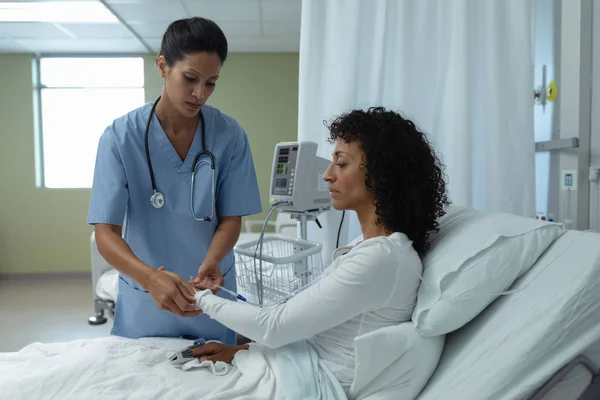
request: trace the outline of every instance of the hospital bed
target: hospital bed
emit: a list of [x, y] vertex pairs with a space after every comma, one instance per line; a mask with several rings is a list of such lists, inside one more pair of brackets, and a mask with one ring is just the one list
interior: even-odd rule
[[[446, 336], [443, 352], [435, 370], [417, 398], [421, 400], [448, 399], [524, 399], [538, 400], [600, 399], [600, 235], [590, 232], [568, 231], [552, 243], [530, 269], [511, 286], [515, 293], [498, 298], [476, 317], [464, 326]], [[116, 296], [116, 273], [100, 258], [92, 235], [93, 276], [95, 291], [96, 317], [104, 317], [99, 311], [113, 313]], [[239, 241], [255, 240], [257, 234], [246, 234]]]

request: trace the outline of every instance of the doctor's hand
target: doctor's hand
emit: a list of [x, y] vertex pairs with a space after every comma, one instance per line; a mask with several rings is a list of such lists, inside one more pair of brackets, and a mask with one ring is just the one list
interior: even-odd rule
[[202, 314], [201, 310], [195, 310], [196, 301], [192, 293], [194, 289], [186, 284], [178, 275], [167, 271], [161, 266], [159, 269], [154, 271], [150, 277], [149, 282], [146, 288], [157, 305], [159, 309], [169, 311], [177, 315], [184, 317], [194, 317]]
[[194, 287], [200, 290], [204, 290], [209, 289], [214, 293], [216, 293], [221, 289], [215, 285], [224, 286], [224, 279], [218, 262], [214, 262], [205, 260], [200, 267], [196, 278], [194, 278], [192, 283]]
[[241, 345], [237, 346], [227, 345], [215, 342], [211, 342], [202, 346], [196, 347], [192, 350], [194, 357], [199, 358], [201, 362], [207, 360], [215, 363], [219, 361], [225, 362], [231, 364], [236, 353], [241, 350], [249, 350], [249, 345]]

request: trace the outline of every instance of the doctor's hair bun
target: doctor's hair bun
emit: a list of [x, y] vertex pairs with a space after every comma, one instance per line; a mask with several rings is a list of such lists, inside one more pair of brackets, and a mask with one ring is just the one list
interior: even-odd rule
[[166, 61], [169, 66], [173, 66], [176, 62], [183, 60], [187, 54], [202, 52], [215, 53], [220, 57], [222, 64], [226, 60], [228, 52], [228, 45], [227, 40], [222, 30], [216, 23], [211, 20], [199, 17], [194, 17], [171, 22], [163, 36], [159, 55], [164, 56]]
[[403, 232], [413, 243], [414, 249], [421, 254], [427, 251], [430, 234], [438, 230], [438, 219], [445, 214], [445, 209], [449, 202], [447, 194], [442, 165], [429, 142], [426, 134], [420, 131], [412, 121], [393, 111], [380, 107], [373, 107], [366, 110], [354, 110], [338, 117], [328, 126], [330, 133], [329, 142], [339, 140], [358, 143], [364, 153], [363, 164], [366, 174], [365, 188], [373, 195], [376, 208], [377, 224], [384, 227], [390, 232]]

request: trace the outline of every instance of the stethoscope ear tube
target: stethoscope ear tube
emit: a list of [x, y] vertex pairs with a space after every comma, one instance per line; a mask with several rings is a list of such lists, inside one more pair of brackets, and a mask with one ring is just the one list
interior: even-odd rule
[[[152, 195], [150, 200], [152, 204], [155, 208], [161, 208], [164, 203], [164, 197], [161, 193], [157, 191], [155, 180], [149, 149], [149, 130], [153, 114], [158, 103], [161, 97], [160, 95], [153, 104], [147, 122], [145, 132], [145, 150], [147, 162], [148, 167], [151, 180], [152, 188], [154, 194]], [[163, 200], [159, 206], [157, 201], [155, 200], [160, 197]]]
[[[201, 109], [200, 111], [201, 132], [202, 146], [202, 151], [197, 154], [192, 165], [192, 174], [190, 204], [192, 214], [194, 218], [199, 221], [204, 221], [211, 222], [215, 213], [215, 160], [214, 156], [210, 151], [206, 150], [205, 127], [205, 120]], [[211, 197], [211, 211], [209, 216], [202, 218], [198, 218], [195, 214], [193, 204], [193, 197], [195, 185], [195, 173], [199, 158], [203, 155], [207, 155], [210, 159], [211, 173], [211, 186], [212, 190]], [[162, 96], [159, 96], [153, 104], [147, 120], [144, 139], [145, 141], [145, 151], [152, 187], [153, 193], [150, 199], [152, 206], [158, 209], [162, 208], [165, 202], [165, 198], [163, 194], [157, 190], [149, 149], [149, 131], [152, 119], [157, 105]]]
[[193, 200], [194, 198], [195, 178], [195, 174], [196, 168], [199, 162], [194, 165], [194, 169], [192, 171], [191, 185], [190, 198], [190, 206], [191, 212], [194, 218], [198, 221], [204, 221], [209, 222], [213, 219], [215, 212], [215, 170], [213, 167], [211, 170], [211, 211], [209, 216], [202, 218], [197, 217], [194, 210], [194, 204]]

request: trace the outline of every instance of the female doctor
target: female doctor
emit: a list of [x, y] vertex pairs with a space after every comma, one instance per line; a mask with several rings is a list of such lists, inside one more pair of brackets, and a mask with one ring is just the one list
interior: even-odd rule
[[205, 104], [214, 90], [228, 50], [227, 40], [219, 27], [212, 21], [198, 17], [172, 22], [164, 34], [157, 66], [164, 83], [161, 96], [155, 101], [140, 107], [117, 119], [105, 130], [99, 142], [87, 223], [94, 225], [98, 250], [105, 259], [120, 272], [119, 288], [112, 334], [132, 338], [156, 336], [205, 338], [231, 344], [235, 343], [235, 332], [195, 310], [195, 300], [185, 289], [185, 283], [180, 277], [196, 277], [200, 287], [218, 292], [217, 284], [235, 290], [236, 280], [232, 249], [239, 237], [242, 216], [262, 212], [256, 176], [247, 136], [236, 120], [215, 108]]

